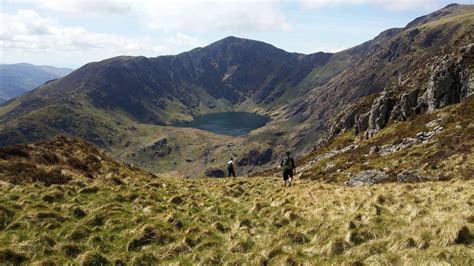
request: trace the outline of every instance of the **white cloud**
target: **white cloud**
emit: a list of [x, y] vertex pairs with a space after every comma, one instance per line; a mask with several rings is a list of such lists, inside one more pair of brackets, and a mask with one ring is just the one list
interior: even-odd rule
[[359, 5], [374, 5], [381, 6], [389, 10], [404, 10], [417, 9], [421, 8], [426, 9], [432, 8], [439, 5], [440, 0], [298, 0], [304, 7], [311, 8], [320, 8], [330, 6], [336, 6]]
[[81, 64], [93, 60], [97, 60], [119, 55], [138, 55], [155, 56], [165, 53], [172, 53], [196, 47], [201, 44], [198, 40], [182, 33], [176, 33], [168, 37], [158, 41], [153, 40], [149, 37], [137, 38], [128, 38], [120, 35], [91, 32], [81, 27], [69, 27], [62, 25], [59, 21], [39, 15], [36, 11], [20, 9], [14, 14], [0, 13], [2, 20], [2, 27], [0, 27], [0, 50], [2, 54], [2, 61], [7, 60], [11, 57], [15, 56], [19, 58], [24, 58], [23, 61], [31, 61], [30, 58], [37, 58], [57, 56], [70, 60], [77, 60], [72, 64]]
[[107, 15], [114, 14], [134, 16], [149, 28], [166, 32], [177, 31], [193, 31], [206, 32], [218, 30], [229, 31], [241, 30], [252, 31], [277, 30], [286, 30], [290, 27], [280, 8], [280, 0], [223, 0], [219, 1], [213, 0], [137, 0], [133, 1], [117, 0], [103, 0], [99, 1], [83, 0], [68, 0], [67, 2], [59, 0], [36, 0], [37, 4], [42, 7], [57, 11], [78, 13], [86, 15], [91, 14], [98, 14]]
[[131, 5], [127, 1], [119, 0], [102, 0], [98, 1], [90, 0], [66, 0], [68, 1], [60, 0], [38, 0], [32, 2], [36, 2], [42, 6], [53, 10], [67, 12], [84, 12], [102, 14], [122, 14], [127, 13], [131, 11]]

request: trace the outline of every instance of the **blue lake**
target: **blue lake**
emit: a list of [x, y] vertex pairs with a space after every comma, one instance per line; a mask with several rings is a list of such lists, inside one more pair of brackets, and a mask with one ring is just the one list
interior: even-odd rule
[[239, 136], [248, 134], [253, 130], [263, 126], [271, 120], [270, 118], [252, 113], [244, 112], [223, 112], [219, 113], [214, 113], [198, 116], [192, 121], [178, 124], [179, 127], [190, 127], [208, 131], [218, 134], [234, 136]]

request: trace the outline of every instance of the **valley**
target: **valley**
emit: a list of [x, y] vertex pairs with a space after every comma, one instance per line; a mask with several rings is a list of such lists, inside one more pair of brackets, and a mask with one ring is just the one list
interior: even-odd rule
[[[290, 150], [302, 160], [322, 141], [330, 138], [345, 130], [352, 130], [356, 124], [368, 120], [371, 105], [383, 94], [391, 95], [387, 101], [395, 101], [405, 93], [416, 91], [418, 109], [403, 116], [405, 120], [417, 113], [427, 112], [421, 97], [426, 90], [437, 65], [447, 58], [468, 57], [472, 50], [466, 48], [472, 43], [473, 7], [468, 5], [450, 5], [441, 10], [416, 20], [403, 28], [387, 30], [372, 40], [347, 50], [335, 54], [319, 52], [307, 55], [287, 52], [265, 43], [231, 36], [207, 46], [176, 55], [151, 58], [122, 56], [87, 64], [63, 78], [48, 83], [7, 103], [0, 107], [0, 146], [46, 140], [60, 134], [78, 136], [109, 151], [114, 157], [158, 174], [186, 177], [204, 176], [207, 170], [224, 167], [228, 157], [238, 158], [240, 175], [249, 175], [275, 167], [283, 151]], [[236, 137], [172, 126], [187, 123], [202, 116], [227, 112], [244, 112], [267, 117], [272, 120], [261, 127], [252, 126], [241, 132], [228, 135], [240, 135]], [[470, 87], [469, 74], [459, 74], [463, 79], [448, 88], [453, 90], [452, 97], [444, 103], [429, 108], [438, 108], [457, 103], [473, 93], [469, 88], [460, 95], [456, 86]], [[457, 68], [468, 73], [472, 68], [472, 62], [467, 60]], [[376, 130], [363, 125], [356, 134], [373, 134]], [[386, 122], [376, 126], [383, 129]], [[457, 51], [469, 50], [462, 55]]]
[[[119, 56], [86, 64], [64, 76], [41, 81], [35, 89], [26, 92], [9, 85], [16, 94], [5, 98], [1, 87], [0, 102], [0, 265], [342, 265], [474, 265], [474, 5], [451, 4], [439, 10], [415, 19], [404, 27], [388, 29], [364, 43], [336, 53], [317, 52], [308, 54], [288, 52], [264, 42], [231, 36], [179, 54], [152, 57], [138, 56]], [[62, 27], [59, 21], [44, 19], [33, 10], [18, 13], [35, 17], [36, 24], [28, 32], [25, 21], [8, 27], [18, 27], [22, 38], [31, 34], [47, 42], [59, 32], [80, 33], [74, 43], [66, 42], [68, 34], [62, 34], [59, 44], [69, 49], [77, 45], [89, 52], [126, 48], [162, 49], [148, 44], [149, 39], [123, 39], [114, 34], [91, 33], [84, 28]], [[122, 23], [138, 7], [106, 0], [94, 12], [104, 9]], [[282, 171], [287, 170], [281, 159], [290, 150], [295, 161], [293, 186], [285, 186], [282, 180]], [[237, 177], [227, 178], [227, 163], [232, 156]], [[195, 43], [180, 32], [178, 41]], [[105, 14], [94, 13], [95, 18], [106, 18]], [[372, 5], [385, 5], [384, 1], [373, 1]], [[96, 3], [87, 2], [86, 9]]]

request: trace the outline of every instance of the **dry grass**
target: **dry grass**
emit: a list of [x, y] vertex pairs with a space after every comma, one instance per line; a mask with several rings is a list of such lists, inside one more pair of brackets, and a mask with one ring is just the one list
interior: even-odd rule
[[[138, 265], [162, 263], [203, 264], [312, 264], [431, 264], [472, 264], [474, 255], [473, 243], [473, 203], [474, 181], [429, 182], [405, 185], [387, 184], [361, 188], [350, 188], [311, 181], [298, 181], [294, 187], [283, 189], [279, 179], [262, 177], [247, 179], [204, 179], [192, 180], [137, 177], [126, 181], [123, 185], [110, 186], [97, 179], [85, 187], [99, 187], [95, 193], [80, 193], [84, 184], [56, 186], [55, 190], [41, 185], [17, 185], [4, 190], [0, 203], [4, 226], [0, 235], [0, 257], [5, 263], [20, 260], [30, 263], [50, 260], [59, 263], [130, 263]], [[49, 234], [43, 234], [46, 227]]]

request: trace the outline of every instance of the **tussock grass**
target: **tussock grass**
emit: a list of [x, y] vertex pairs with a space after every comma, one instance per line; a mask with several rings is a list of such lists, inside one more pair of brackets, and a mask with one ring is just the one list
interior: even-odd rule
[[[58, 264], [75, 263], [82, 265], [97, 263], [114, 263], [131, 265], [182, 264], [278, 264], [290, 265], [311, 264], [343, 264], [347, 265], [380, 264], [471, 264], [473, 256], [473, 196], [474, 180], [455, 180], [448, 182], [431, 182], [407, 184], [392, 183], [360, 188], [349, 188], [335, 184], [326, 184], [313, 181], [297, 180], [296, 185], [286, 189], [281, 187], [281, 179], [261, 177], [247, 179], [199, 179], [193, 180], [138, 177], [118, 186], [111, 186], [98, 179], [89, 185], [99, 187], [96, 193], [78, 193], [83, 187], [78, 183], [54, 190], [44, 185], [17, 185], [7, 191], [0, 201], [4, 226], [0, 235], [0, 257], [2, 263], [54, 261]], [[62, 196], [60, 200], [38, 202], [34, 200], [60, 191]], [[45, 227], [49, 228], [47, 236], [43, 233]], [[240, 191], [237, 195], [228, 191]], [[18, 198], [14, 202], [8, 198]]]
[[[0, 172], [1, 189], [0, 206], [0, 264], [62, 265], [66, 264], [89, 265], [111, 264], [122, 265], [154, 265], [158, 264], [291, 265], [330, 264], [334, 265], [395, 264], [472, 264], [474, 224], [474, 180], [467, 178], [454, 178], [445, 182], [428, 181], [409, 184], [386, 183], [369, 187], [351, 188], [338, 184], [338, 179], [313, 181], [297, 179], [294, 187], [284, 188], [279, 178], [271, 177], [209, 179], [181, 179], [158, 177], [112, 160], [99, 151], [79, 141], [60, 138], [48, 143], [16, 148], [0, 162], [3, 166], [14, 162], [29, 165], [26, 171], [14, 170], [25, 176], [12, 177], [10, 172]], [[54, 171], [70, 178], [65, 183], [47, 182]], [[71, 155], [86, 163], [88, 170], [77, 163], [71, 166]], [[30, 178], [39, 171], [45, 173], [43, 181]], [[347, 134], [341, 145], [353, 142], [353, 138]], [[345, 160], [336, 156], [333, 160]]]

